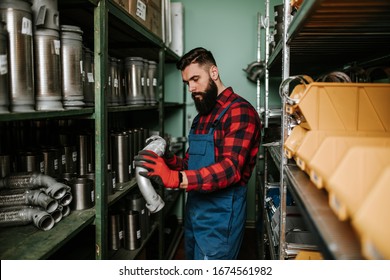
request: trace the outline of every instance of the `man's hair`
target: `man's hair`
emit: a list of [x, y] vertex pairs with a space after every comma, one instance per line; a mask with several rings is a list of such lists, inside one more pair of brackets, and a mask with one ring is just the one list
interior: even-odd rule
[[183, 70], [189, 65], [193, 63], [197, 63], [200, 65], [208, 65], [210, 66], [215, 65], [216, 67], [216, 62], [211, 52], [203, 48], [199, 47], [195, 48], [188, 52], [184, 55], [182, 57], [177, 63], [176, 65], [177, 69], [182, 71]]

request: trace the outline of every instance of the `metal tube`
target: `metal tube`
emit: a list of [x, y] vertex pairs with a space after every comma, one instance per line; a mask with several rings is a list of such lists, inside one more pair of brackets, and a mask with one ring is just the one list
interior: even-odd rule
[[53, 178], [49, 176], [43, 174], [37, 173], [17, 173], [6, 177], [0, 180], [0, 189], [3, 188], [28, 189], [32, 189], [36, 187], [42, 187], [46, 194], [50, 196], [55, 199], [59, 199], [63, 197], [66, 193], [69, 188], [70, 187], [62, 183], [58, 182]]
[[38, 208], [30, 206], [23, 206], [19, 207], [8, 207], [0, 208], [0, 227], [14, 226], [19, 225], [26, 225], [32, 223], [38, 228], [45, 231], [50, 230], [55, 224], [54, 220], [50, 214]]
[[[165, 204], [161, 197], [157, 194], [150, 180], [140, 175], [139, 176], [139, 172], [143, 172], [148, 171], [141, 167], [136, 167], [135, 174], [136, 172], [136, 178], [138, 186], [142, 194], [146, 201], [146, 206], [151, 213], [155, 213], [159, 211], [163, 208]], [[161, 157], [165, 151], [166, 141], [162, 137], [158, 136], [153, 136], [148, 138], [146, 142], [149, 143], [143, 150], [149, 150], [154, 152]]]
[[25, 189], [27, 190], [19, 189], [14, 190], [12, 189], [5, 190], [0, 190], [0, 207], [8, 206], [27, 205], [35, 206], [39, 206], [49, 213], [53, 212], [58, 206], [58, 202], [54, 199], [45, 194], [42, 190], [31, 190]]

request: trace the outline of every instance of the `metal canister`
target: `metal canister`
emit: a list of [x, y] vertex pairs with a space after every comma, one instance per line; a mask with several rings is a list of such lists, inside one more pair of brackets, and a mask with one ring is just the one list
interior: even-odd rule
[[140, 217], [140, 222], [141, 240], [145, 240], [149, 233], [150, 229], [150, 223], [149, 219], [148, 210], [146, 207], [146, 203], [144, 198], [143, 197], [140, 192], [135, 192], [137, 193], [131, 194], [128, 198], [127, 196], [128, 205], [129, 209], [138, 212]]
[[127, 90], [126, 101], [126, 105], [145, 105], [145, 96], [143, 95], [143, 91], [141, 82], [143, 65], [143, 59], [140, 57], [127, 57], [125, 60], [125, 66]]
[[35, 64], [36, 92], [36, 110], [62, 110], [61, 80], [60, 67], [61, 60], [60, 56], [61, 49], [61, 45], [58, 31], [50, 29], [38, 29], [34, 31], [34, 42]]
[[31, 3], [30, 1], [14, 0], [2, 0], [0, 3], [0, 21], [5, 22], [9, 37], [9, 46], [8, 50], [9, 56], [8, 60], [9, 64], [9, 74], [10, 108], [12, 112], [25, 112], [34, 111], [34, 72], [33, 67], [34, 63], [33, 56], [33, 30]]
[[122, 59], [117, 59], [118, 67], [118, 73], [119, 91], [120, 105], [126, 105], [126, 88], [127, 88], [125, 80], [124, 69], [124, 63]]
[[129, 160], [129, 151], [128, 136], [126, 133], [120, 132], [111, 134], [111, 166], [112, 170], [116, 172], [116, 183], [123, 183], [129, 181], [131, 172]]
[[124, 213], [124, 236], [125, 234], [124, 242], [125, 240], [124, 248], [128, 250], [134, 250], [139, 248], [141, 244], [141, 234], [140, 230], [139, 213], [136, 211], [129, 210]]
[[157, 104], [158, 100], [157, 95], [158, 89], [158, 85], [157, 81], [158, 77], [157, 64], [155, 61], [149, 61], [148, 74], [148, 80], [147, 78], [148, 86], [148, 90], [149, 104], [153, 105]]
[[107, 99], [107, 102], [108, 106], [116, 106], [120, 105], [121, 101], [120, 91], [119, 87], [120, 85], [118, 71], [118, 61], [115, 57], [110, 57], [109, 60], [109, 73], [108, 80], [109, 86], [111, 90], [108, 92], [110, 93]]
[[32, 8], [34, 23], [34, 28], [38, 29], [42, 28], [46, 29], [59, 30], [59, 19], [58, 4], [56, 0], [32, 0]]
[[90, 106], [88, 107], [94, 106], [95, 100], [95, 88], [94, 67], [94, 55], [92, 51], [88, 48], [84, 48], [83, 51], [83, 73], [82, 78], [83, 86], [83, 90], [85, 106]]
[[61, 25], [61, 53], [62, 87], [63, 106], [67, 109], [72, 109], [81, 108], [85, 106], [84, 100], [82, 80], [82, 53], [83, 55], [82, 46], [82, 36], [83, 32], [78, 26], [66, 25]]
[[95, 195], [93, 185], [93, 181], [87, 178], [83, 177], [78, 177], [73, 179], [72, 179], [70, 183], [71, 190], [73, 197], [71, 204], [71, 208], [74, 210], [82, 210], [90, 208], [94, 206], [95, 202]]
[[9, 84], [8, 65], [8, 33], [3, 22], [0, 21], [0, 113], [5, 113], [9, 112], [9, 89], [8, 82]]
[[37, 151], [25, 151], [27, 152], [22, 152], [16, 155], [16, 172], [33, 172], [44, 173], [45, 171], [45, 165], [44, 158], [42, 153]]
[[0, 178], [3, 178], [9, 175], [10, 175], [11, 171], [11, 159], [10, 155], [4, 154], [5, 155], [0, 154]]
[[148, 87], [148, 73], [149, 63], [147, 59], [143, 59], [143, 64], [141, 81], [142, 91], [145, 98], [145, 104], [150, 104], [150, 99]]

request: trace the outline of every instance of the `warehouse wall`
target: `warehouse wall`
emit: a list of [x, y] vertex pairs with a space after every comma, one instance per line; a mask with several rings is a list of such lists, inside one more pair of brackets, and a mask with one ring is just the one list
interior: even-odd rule
[[[223, 83], [227, 86], [232, 86], [235, 91], [250, 102], [256, 109], [256, 85], [248, 80], [244, 71], [248, 64], [257, 60], [257, 13], [260, 12], [263, 16], [265, 7], [264, 1], [256, 0], [244, 0], [240, 1], [234, 0], [182, 0], [180, 1], [172, 0], [172, 2], [182, 2], [184, 6], [184, 28], [185, 32], [184, 41], [184, 53], [196, 47], [204, 47], [212, 51], [218, 65]], [[183, 100], [183, 88], [180, 73], [176, 70], [175, 65], [171, 65], [167, 70], [165, 83], [166, 85], [166, 100], [175, 102]], [[255, 195], [254, 176], [252, 176], [249, 188], [248, 199], [248, 222], [254, 222], [255, 218]], [[167, 122], [166, 131], [174, 136], [180, 136], [182, 132], [177, 125], [177, 119], [184, 117], [179, 114], [171, 115], [167, 114]], [[183, 135], [188, 134], [188, 125], [196, 115], [196, 111], [189, 93], [186, 89], [187, 99], [187, 128]], [[262, 57], [264, 58], [265, 38], [264, 40], [264, 29], [262, 33], [263, 43], [261, 48], [263, 51]], [[277, 102], [278, 98], [274, 98]]]

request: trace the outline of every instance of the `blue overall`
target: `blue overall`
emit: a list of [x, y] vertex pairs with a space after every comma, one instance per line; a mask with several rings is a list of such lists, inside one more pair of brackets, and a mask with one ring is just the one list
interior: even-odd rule
[[[246, 214], [246, 201], [247, 187], [234, 185], [226, 188], [211, 192], [189, 191], [187, 198], [185, 220], [185, 250], [187, 259], [236, 259], [241, 245], [245, 226]], [[195, 119], [189, 135], [189, 155], [188, 170], [198, 169], [215, 163], [214, 142], [214, 129], [221, 119], [232, 103], [231, 103], [220, 114], [207, 134], [194, 134], [194, 127], [198, 119]]]

